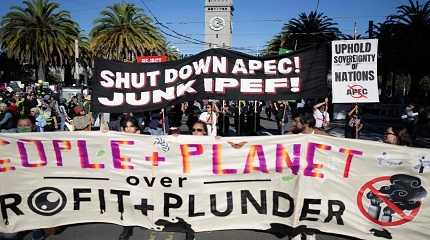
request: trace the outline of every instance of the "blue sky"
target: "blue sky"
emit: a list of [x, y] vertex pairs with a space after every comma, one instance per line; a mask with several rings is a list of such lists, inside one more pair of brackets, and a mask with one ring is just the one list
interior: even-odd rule
[[[262, 1], [252, 0], [234, 0], [233, 33], [233, 47], [239, 47], [251, 49], [255, 52], [263, 48], [267, 41], [280, 31], [285, 22], [303, 12], [308, 12], [316, 8], [317, 0], [266, 0]], [[407, 4], [409, 0], [320, 0], [319, 9], [338, 23], [341, 31], [352, 35], [355, 21], [357, 25], [358, 33], [364, 35], [368, 27], [368, 21], [372, 20], [376, 23], [384, 20], [385, 16], [395, 13], [396, 7], [403, 4]], [[204, 0], [127, 0], [146, 10], [141, 2], [144, 1], [160, 21], [181, 34], [189, 35], [194, 38], [204, 40]], [[61, 3], [62, 8], [71, 12], [72, 16], [80, 25], [83, 30], [88, 33], [91, 29], [94, 20], [98, 17], [101, 10], [107, 6], [124, 0], [55, 0]], [[202, 46], [168, 37], [170, 44], [176, 46], [185, 54], [194, 54], [202, 51]], [[21, 5], [21, 0], [0, 0], [0, 14], [1, 18], [13, 5]], [[425, 0], [420, 0], [421, 4]]]

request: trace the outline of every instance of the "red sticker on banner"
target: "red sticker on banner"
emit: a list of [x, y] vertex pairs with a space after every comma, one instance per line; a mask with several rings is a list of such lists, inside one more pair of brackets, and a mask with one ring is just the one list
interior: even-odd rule
[[[374, 223], [385, 227], [396, 226], [401, 225], [410, 221], [414, 219], [418, 213], [420, 209], [421, 203], [415, 208], [411, 210], [403, 210], [398, 206], [385, 194], [378, 190], [376, 186], [385, 185], [391, 185], [390, 176], [381, 176], [383, 177], [378, 177], [368, 182], [361, 187], [358, 193], [357, 198], [357, 205], [361, 213], [369, 220]], [[385, 209], [388, 209], [390, 214], [380, 216], [382, 206], [385, 206]], [[374, 196], [373, 203], [380, 203], [378, 204], [372, 204], [372, 199], [371, 201], [368, 197], [364, 197], [366, 192], [366, 195], [370, 193]], [[365, 205], [367, 208], [366, 210]]]

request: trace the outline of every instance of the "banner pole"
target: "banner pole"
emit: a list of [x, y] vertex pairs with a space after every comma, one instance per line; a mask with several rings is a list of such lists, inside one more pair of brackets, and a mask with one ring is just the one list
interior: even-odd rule
[[238, 124], [237, 135], [240, 136], [241, 118], [241, 111], [240, 100], [238, 100]]
[[225, 130], [226, 113], [225, 110], [225, 100], [223, 100], [222, 105], [223, 121], [222, 128], [221, 132], [222, 130], [222, 136], [224, 136]]
[[162, 125], [163, 129], [163, 134], [166, 135], [166, 131], [165, 118], [165, 108], [163, 108], [161, 109], [162, 115], [162, 123], [163, 127]]
[[255, 99], [254, 104], [254, 132], [257, 133], [257, 102]]
[[[358, 125], [356, 122], [355, 127], [355, 138], [358, 139]], [[358, 112], [358, 104], [356, 104], [356, 112], [355, 113], [357, 117], [357, 121], [358, 119], [358, 115], [359, 117]]]
[[286, 107], [286, 103], [284, 102], [283, 117], [282, 116], [281, 129], [281, 135], [284, 135], [284, 129], [285, 115]]

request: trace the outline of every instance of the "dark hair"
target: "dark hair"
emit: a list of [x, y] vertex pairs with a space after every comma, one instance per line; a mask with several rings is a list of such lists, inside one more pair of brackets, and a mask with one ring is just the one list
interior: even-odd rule
[[17, 119], [17, 121], [22, 120], [28, 120], [32, 121], [32, 119], [27, 115], [19, 115]]
[[408, 131], [407, 128], [403, 128], [399, 130], [398, 131], [398, 144], [404, 146], [412, 146], [412, 140]]
[[18, 123], [18, 121], [23, 120], [30, 120], [33, 126], [34, 125], [35, 125], [36, 120], [34, 120], [36, 119], [27, 115], [21, 115], [19, 116], [18, 117], [16, 123]]
[[[399, 127], [390, 126], [386, 128], [385, 129], [386, 132], [390, 127], [392, 131], [393, 133], [391, 134], [395, 136], [397, 140], [396, 145], [405, 145], [406, 139], [406, 135], [409, 136], [407, 133], [407, 130]], [[401, 139], [401, 135], [403, 135], [403, 142]], [[401, 132], [405, 130], [406, 132], [406, 134]]]
[[140, 127], [138, 122], [136, 118], [128, 116], [125, 117], [120, 120], [120, 125], [122, 129], [123, 127], [123, 129], [127, 127], [127, 122], [129, 122], [133, 124], [136, 128], [140, 130]]
[[299, 118], [300, 123], [303, 125], [307, 125], [311, 128], [315, 127], [316, 122], [315, 119], [312, 114], [308, 113], [300, 113], [302, 114], [297, 113], [293, 115], [293, 119], [295, 118]]
[[[194, 122], [192, 126], [194, 126], [196, 124], [200, 124], [202, 125], [204, 130], [206, 134], [204, 135], [208, 135], [208, 131], [207, 124], [204, 122], [200, 120], [196, 120], [198, 121]], [[192, 130], [191, 128], [190, 130]]]

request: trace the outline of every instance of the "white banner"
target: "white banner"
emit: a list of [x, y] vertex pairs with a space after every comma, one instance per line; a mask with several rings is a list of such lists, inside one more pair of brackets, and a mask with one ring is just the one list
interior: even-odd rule
[[104, 222], [125, 225], [136, 225], [159, 231], [182, 231], [192, 235], [196, 232], [235, 229], [252, 229], [266, 231], [280, 236], [289, 234], [294, 236], [304, 232], [327, 232], [367, 239], [429, 239], [430, 201], [428, 195], [430, 175], [430, 149], [409, 148], [375, 142], [311, 135], [228, 138], [221, 138], [186, 136], [148, 136], [117, 133], [81, 132], [62, 132], [60, 133], [0, 134], [0, 212], [3, 220], [0, 224], [0, 232], [11, 232], [85, 222]]
[[360, 103], [379, 102], [378, 77], [377, 72], [378, 50], [378, 39], [366, 39], [364, 40], [348, 40], [332, 41], [332, 87], [333, 103]]

